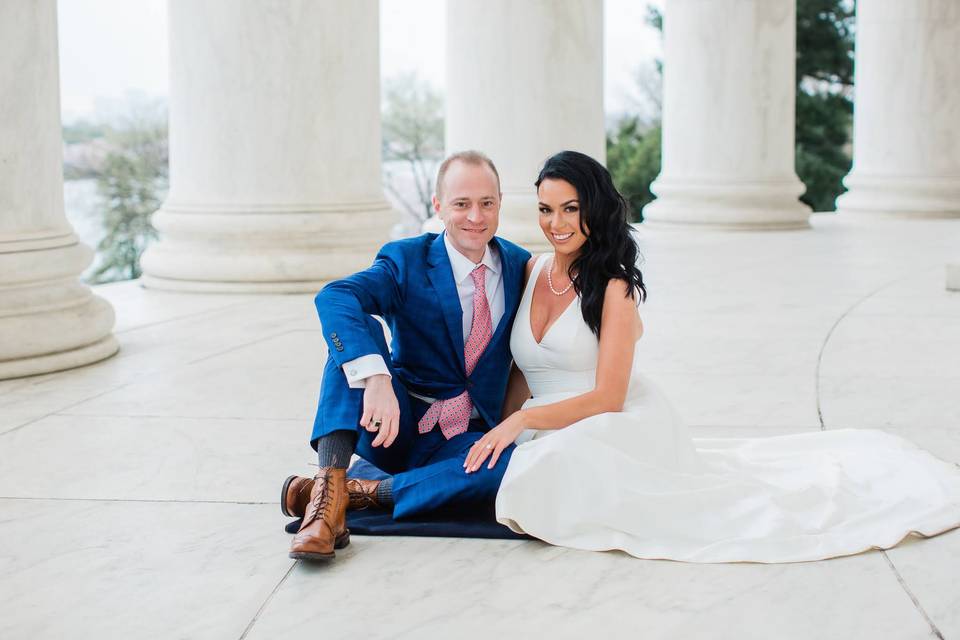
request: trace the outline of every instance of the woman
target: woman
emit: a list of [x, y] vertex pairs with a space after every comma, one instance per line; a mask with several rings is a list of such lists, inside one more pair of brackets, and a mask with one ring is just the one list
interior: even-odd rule
[[628, 229], [625, 204], [602, 165], [580, 153], [564, 151], [548, 159], [536, 182], [540, 204], [540, 226], [554, 250], [528, 263], [528, 282], [512, 331], [511, 346], [517, 366], [508, 389], [506, 419], [475, 444], [464, 465], [469, 474], [495, 461], [504, 447], [518, 440], [497, 497], [497, 519], [516, 531], [529, 533], [550, 543], [590, 550], [620, 549], [638, 557], [704, 562], [789, 562], [821, 559], [894, 546], [910, 533], [929, 536], [960, 526], [960, 470], [897, 437], [874, 430], [844, 430], [752, 439], [691, 439], [669, 403], [640, 372], [634, 349], [643, 331], [636, 305], [646, 296], [641, 274], [636, 265], [637, 249]]

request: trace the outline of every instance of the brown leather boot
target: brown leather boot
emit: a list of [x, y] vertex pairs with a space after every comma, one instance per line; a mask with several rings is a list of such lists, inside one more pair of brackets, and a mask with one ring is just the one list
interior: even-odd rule
[[349, 531], [346, 526], [346, 508], [349, 500], [346, 488], [346, 470], [328, 467], [321, 469], [314, 481], [302, 524], [291, 545], [289, 557], [294, 559], [313, 560], [329, 560], [335, 557], [334, 550], [342, 548], [349, 544]]
[[382, 509], [383, 505], [379, 502], [377, 495], [377, 489], [380, 484], [379, 480], [360, 479], [352, 478], [347, 481], [347, 487], [349, 494], [349, 500], [348, 509], [353, 510], [361, 510], [369, 508], [376, 509]]
[[[310, 500], [310, 495], [314, 480], [306, 477], [292, 475], [287, 478], [283, 484], [280, 505], [283, 514], [290, 517], [302, 517]], [[351, 478], [346, 481], [349, 498], [347, 510], [380, 509], [384, 508], [377, 498], [377, 489], [381, 481]]]
[[292, 517], [302, 517], [310, 500], [310, 496], [313, 486], [314, 480], [311, 478], [293, 475], [291, 475], [284, 482], [282, 487], [280, 504], [282, 513], [287, 516]]

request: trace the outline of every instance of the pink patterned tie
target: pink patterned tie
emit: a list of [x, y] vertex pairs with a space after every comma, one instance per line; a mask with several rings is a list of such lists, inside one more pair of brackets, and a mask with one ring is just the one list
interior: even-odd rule
[[[471, 374], [492, 336], [492, 321], [488, 302], [485, 291], [485, 265], [480, 265], [471, 272], [475, 287], [473, 298], [473, 319], [471, 331], [465, 343], [464, 354], [467, 376]], [[449, 399], [436, 401], [429, 408], [419, 422], [419, 430], [420, 434], [429, 433], [438, 423], [445, 438], [449, 439], [467, 430], [474, 405], [466, 389], [459, 395]]]

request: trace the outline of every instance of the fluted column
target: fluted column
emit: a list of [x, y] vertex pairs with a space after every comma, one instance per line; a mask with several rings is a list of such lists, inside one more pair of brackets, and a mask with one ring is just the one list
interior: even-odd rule
[[379, 24], [377, 0], [172, 0], [169, 4], [170, 48], [170, 194], [154, 218], [161, 240], [143, 255], [144, 283], [150, 287], [182, 290], [271, 292], [316, 290], [324, 281], [368, 267], [378, 246], [386, 240], [395, 215], [383, 196], [380, 167]]
[[0, 380], [76, 367], [103, 359], [117, 352], [118, 345], [111, 333], [115, 317], [111, 306], [79, 281], [79, 274], [91, 263], [93, 252], [79, 242], [64, 214], [62, 175], [62, 139], [60, 117], [56, 9], [56, 0], [8, 0], [0, 3], [0, 192]]
[[605, 138], [603, 104], [603, 0], [453, 0], [447, 3], [446, 151], [451, 152], [474, 148], [486, 152], [498, 167], [503, 195], [499, 234], [527, 245], [541, 245], [546, 242], [539, 228], [534, 181], [546, 157], [564, 149], [579, 150], [605, 163]]
[[838, 212], [890, 213], [907, 215], [960, 216], [960, 4], [955, 0], [858, 0], [855, 57], [855, 97], [852, 171], [843, 181], [849, 191], [837, 199]]
[[797, 199], [805, 191], [794, 170], [796, 0], [666, 0], [664, 12], [664, 52], [662, 170], [651, 188], [658, 198], [644, 209], [645, 222], [651, 225], [759, 229], [807, 228], [810, 210]]

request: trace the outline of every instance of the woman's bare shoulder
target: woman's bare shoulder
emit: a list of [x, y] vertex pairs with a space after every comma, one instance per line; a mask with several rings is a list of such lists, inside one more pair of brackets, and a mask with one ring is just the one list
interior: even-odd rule
[[524, 283], [528, 282], [533, 270], [536, 263], [539, 257], [538, 255], [532, 255], [526, 264], [525, 270]]
[[631, 299], [630, 292], [630, 285], [625, 279], [619, 278], [611, 278], [608, 282], [606, 288], [606, 296], [612, 300]]
[[631, 286], [626, 280], [618, 278], [612, 278], [607, 284], [604, 301], [604, 316], [609, 315], [631, 324], [635, 323], [636, 329], [635, 339], [638, 340], [643, 335], [643, 324], [639, 314], [637, 295], [636, 290], [631, 297]]

